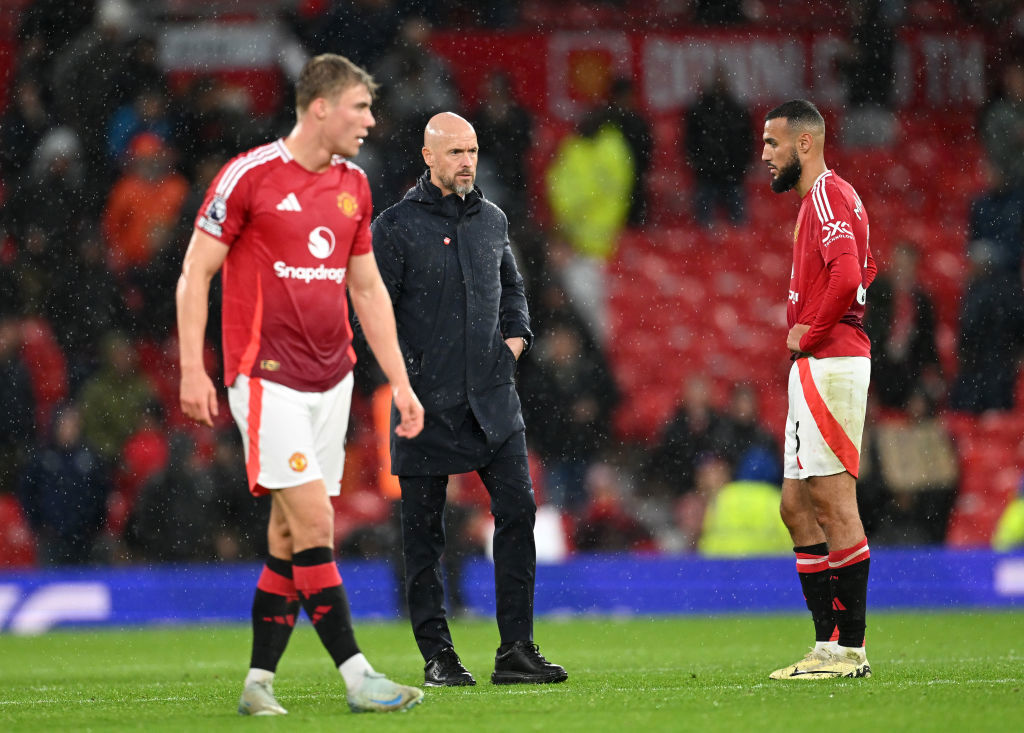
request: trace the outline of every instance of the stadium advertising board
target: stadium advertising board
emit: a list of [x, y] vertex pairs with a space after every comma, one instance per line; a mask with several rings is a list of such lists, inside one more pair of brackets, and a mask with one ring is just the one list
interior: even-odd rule
[[[253, 583], [260, 573], [260, 565], [237, 565], [23, 571], [0, 573], [0, 633], [35, 634], [66, 626], [104, 626], [127, 627], [164, 624], [245, 623], [250, 615]], [[794, 612], [804, 605], [798, 584], [792, 583], [793, 558], [710, 560], [692, 556], [581, 555], [560, 563], [538, 565], [536, 607], [538, 615], [665, 615], [695, 613]], [[999, 555], [989, 551], [901, 550], [880, 548], [872, 551], [872, 609], [1024, 608], [1024, 554]], [[354, 616], [361, 618], [398, 618], [394, 575], [386, 563], [375, 561], [341, 562]], [[481, 615], [493, 615], [493, 565], [483, 558], [470, 562], [464, 573], [464, 599]]]
[[[774, 105], [781, 99], [809, 96], [825, 108], [843, 102], [844, 89], [838, 62], [846, 37], [838, 33], [720, 32], [633, 33], [626, 31], [598, 31], [592, 32], [437, 34], [432, 41], [433, 50], [448, 60], [468, 106], [474, 107], [484, 80], [496, 69], [512, 77], [520, 103], [541, 114], [568, 120], [602, 100], [611, 80], [622, 75], [638, 80], [638, 103], [652, 114], [678, 113], [693, 101], [702, 83], [720, 69], [727, 74], [741, 100], [753, 105]], [[907, 31], [900, 36], [895, 62], [894, 104], [903, 108], [926, 107], [941, 108], [952, 103], [968, 108], [982, 104], [985, 98], [987, 45], [983, 35], [969, 31]]]

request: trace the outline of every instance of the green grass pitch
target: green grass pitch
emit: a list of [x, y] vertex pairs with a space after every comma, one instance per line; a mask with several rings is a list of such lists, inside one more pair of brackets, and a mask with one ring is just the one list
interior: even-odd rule
[[[875, 613], [869, 617], [868, 651], [875, 676], [866, 680], [773, 682], [767, 673], [802, 656], [809, 644], [810, 622], [802, 615], [547, 620], [537, 623], [536, 637], [544, 654], [569, 669], [569, 681], [561, 685], [495, 687], [489, 681], [496, 637], [493, 621], [453, 622], [456, 647], [479, 683], [475, 688], [427, 689], [424, 703], [406, 714], [352, 715], [345, 705], [341, 680], [306, 622], [298, 627], [278, 672], [274, 690], [291, 715], [284, 718], [242, 718], [234, 711], [247, 662], [249, 628], [233, 626], [187, 627], [118, 631], [61, 631], [38, 637], [0, 636], [0, 730], [5, 731], [340, 731], [573, 731], [629, 733], [652, 731], [1024, 731], [1024, 613], [963, 611], [952, 613]], [[406, 623], [361, 623], [356, 627], [360, 643], [375, 666], [401, 682], [417, 684], [423, 667]]]

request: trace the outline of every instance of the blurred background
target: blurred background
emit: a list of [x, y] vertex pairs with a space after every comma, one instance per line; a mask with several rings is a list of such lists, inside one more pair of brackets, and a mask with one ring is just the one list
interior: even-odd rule
[[[540, 514], [537, 539], [542, 562], [595, 552], [722, 557], [792, 555], [777, 511], [786, 389], [785, 307], [797, 198], [772, 194], [759, 156], [764, 113], [788, 98], [807, 97], [820, 106], [828, 123], [827, 163], [857, 188], [871, 219], [871, 245], [881, 274], [869, 293], [866, 325], [874, 345], [873, 379], [858, 492], [871, 546], [1011, 547], [1024, 541], [1024, 529], [998, 525], [1014, 507], [1024, 475], [1024, 307], [1020, 268], [1024, 249], [1024, 12], [1018, 2], [947, 0], [603, 0], [466, 0], [1, 0], [0, 25], [0, 569], [254, 560], [264, 551], [266, 505], [247, 496], [239, 437], [223, 401], [217, 429], [196, 428], [179, 411], [173, 292], [197, 208], [208, 184], [228, 157], [290, 131], [294, 118], [291, 83], [307, 57], [331, 50], [372, 70], [381, 87], [373, 108], [378, 123], [356, 161], [368, 172], [377, 212], [399, 200], [421, 171], [422, 126], [435, 111], [454, 110], [474, 122], [481, 147], [479, 187], [509, 215], [514, 249], [528, 286], [537, 344], [518, 372]], [[390, 561], [396, 551], [395, 482], [387, 473], [386, 393], [365, 347], [359, 363], [342, 494], [336, 502], [336, 544], [343, 556]], [[474, 476], [457, 476], [450, 483], [449, 572], [487, 551], [490, 523], [486, 493]], [[215, 290], [208, 340], [208, 370], [220, 375], [219, 301]]]

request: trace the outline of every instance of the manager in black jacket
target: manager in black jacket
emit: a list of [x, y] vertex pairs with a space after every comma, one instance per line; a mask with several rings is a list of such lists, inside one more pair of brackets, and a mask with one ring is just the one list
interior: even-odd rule
[[445, 545], [443, 518], [448, 475], [477, 470], [490, 495], [495, 527], [493, 542], [498, 626], [502, 643], [496, 653], [493, 684], [560, 682], [568, 678], [564, 669], [545, 660], [533, 642], [533, 601], [536, 563], [533, 531], [536, 508], [528, 470], [524, 423], [514, 381], [516, 361], [533, 340], [522, 280], [509, 245], [507, 218], [474, 185], [479, 147], [473, 127], [463, 118], [447, 111], [432, 118], [425, 129], [423, 157], [428, 169], [399, 203], [383, 212], [372, 226], [375, 257], [394, 305], [399, 337], [411, 382], [426, 411], [424, 430], [412, 440], [391, 435], [392, 472], [399, 477], [402, 493], [402, 525], [408, 606], [415, 637], [425, 661], [426, 686], [472, 685], [476, 682], [455, 653], [445, 614], [439, 560]]

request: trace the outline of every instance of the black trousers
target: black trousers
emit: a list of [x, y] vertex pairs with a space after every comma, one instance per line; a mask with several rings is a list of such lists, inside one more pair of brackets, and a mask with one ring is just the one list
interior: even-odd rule
[[[536, 553], [533, 533], [536, 508], [528, 467], [524, 432], [520, 432], [510, 438], [494, 455], [490, 462], [476, 470], [491, 497], [490, 507], [495, 521], [493, 544], [497, 623], [502, 643], [524, 640], [532, 641]], [[406, 596], [415, 639], [424, 659], [428, 660], [443, 649], [453, 645], [446, 617], [440, 560], [445, 548], [444, 515], [448, 477], [444, 476], [399, 476], [402, 495], [402, 529]]]

